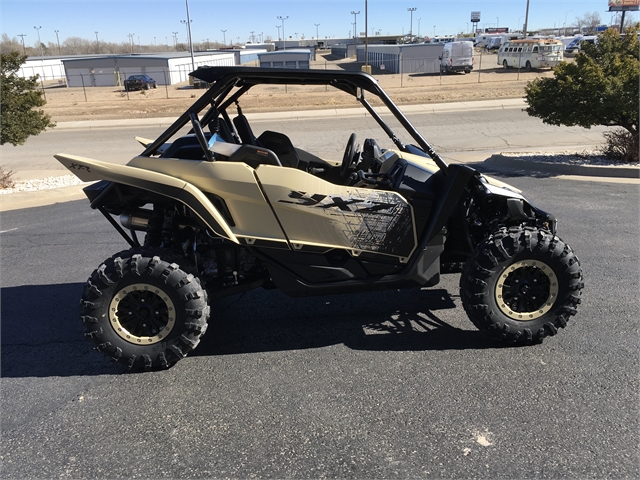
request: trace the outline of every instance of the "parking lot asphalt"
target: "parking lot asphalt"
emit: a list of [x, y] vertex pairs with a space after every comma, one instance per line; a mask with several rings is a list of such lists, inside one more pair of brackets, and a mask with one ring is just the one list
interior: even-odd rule
[[[625, 183], [640, 183], [640, 168], [633, 167], [572, 165], [533, 161], [513, 156], [494, 154], [487, 156], [487, 152], [479, 151], [447, 152], [447, 160], [451, 163], [463, 163], [481, 167], [489, 171], [503, 171], [525, 175], [529, 172], [558, 175], [577, 180], [595, 180]], [[0, 195], [0, 212], [46, 205], [56, 203], [81, 199], [85, 197], [82, 190], [86, 185], [82, 184], [73, 186], [21, 192]], [[401, 108], [405, 114], [442, 112], [446, 111], [487, 110], [521, 108], [526, 106], [523, 98], [435, 104], [408, 105]], [[69, 121], [57, 123], [56, 130], [78, 130], [120, 128], [124, 126], [134, 128], [150, 126], [168, 127], [175, 121], [174, 117], [127, 119]], [[255, 113], [246, 114], [250, 120], [278, 119], [304, 119], [336, 116], [345, 117], [362, 114], [362, 110], [358, 108], [307, 110], [283, 112]], [[26, 156], [19, 167], [13, 173], [33, 169]], [[52, 171], [50, 176], [60, 176], [60, 170]], [[45, 179], [48, 176], [45, 171], [39, 171]], [[554, 151], [553, 147], [547, 147], [550, 154]]]

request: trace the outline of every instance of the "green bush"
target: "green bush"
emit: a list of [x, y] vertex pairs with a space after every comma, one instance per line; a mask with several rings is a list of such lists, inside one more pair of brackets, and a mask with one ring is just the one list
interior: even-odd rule
[[[615, 30], [609, 29], [599, 35], [597, 44], [584, 44], [582, 53], [577, 54], [573, 63], [561, 62], [554, 69], [554, 77], [539, 78], [529, 82], [525, 89], [526, 111], [529, 115], [541, 118], [545, 123], [556, 125], [591, 127], [597, 125], [620, 127], [628, 134], [621, 136], [613, 131], [604, 136], [607, 143], [602, 150], [616, 153], [618, 159], [638, 161], [638, 145], [640, 61], [638, 35], [640, 23], [626, 30], [624, 38]], [[629, 140], [622, 141], [623, 137]]]
[[27, 57], [14, 51], [8, 54], [1, 54], [0, 59], [1, 72], [0, 77], [0, 144], [10, 143], [15, 146], [24, 144], [29, 136], [38, 134], [47, 128], [51, 128], [55, 126], [50, 117], [41, 110], [35, 108], [43, 106], [46, 102], [38, 88], [37, 76], [26, 78], [18, 77], [17, 72]]

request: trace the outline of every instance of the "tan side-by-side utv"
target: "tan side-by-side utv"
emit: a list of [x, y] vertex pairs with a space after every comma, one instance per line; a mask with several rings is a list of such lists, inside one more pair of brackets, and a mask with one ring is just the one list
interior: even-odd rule
[[[92, 273], [82, 295], [82, 319], [88, 336], [105, 355], [133, 370], [169, 367], [195, 349], [206, 330], [211, 306], [217, 297], [236, 294], [258, 287], [277, 288], [292, 297], [435, 286], [444, 272], [462, 271], [460, 285], [462, 304], [472, 323], [495, 338], [517, 344], [534, 344], [563, 328], [578, 306], [583, 283], [581, 267], [571, 248], [556, 236], [556, 218], [534, 207], [518, 190], [464, 165], [447, 165], [393, 103], [371, 75], [357, 72], [238, 67], [200, 68], [191, 74], [211, 87], [156, 140], [139, 139], [145, 150], [124, 166], [66, 154], [55, 157], [83, 181], [96, 181], [84, 189], [92, 207], [101, 211], [127, 242], [130, 248], [110, 257]], [[373, 125], [381, 127], [379, 138], [372, 139], [369, 126], [361, 148], [355, 132], [350, 135], [340, 162], [342, 147], [316, 141], [317, 151], [283, 132], [264, 129], [257, 137], [240, 107], [244, 95], [257, 85], [335, 89], [353, 96]]]

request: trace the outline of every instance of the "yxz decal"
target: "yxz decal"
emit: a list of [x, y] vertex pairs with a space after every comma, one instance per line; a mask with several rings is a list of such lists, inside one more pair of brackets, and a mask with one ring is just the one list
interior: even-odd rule
[[334, 227], [347, 241], [349, 247], [358, 250], [375, 252], [404, 257], [409, 256], [414, 247], [415, 241], [411, 207], [403, 198], [392, 192], [369, 192], [365, 197], [350, 192], [348, 196], [339, 195], [311, 194], [300, 191], [291, 191], [287, 200], [281, 199], [279, 203], [291, 204], [304, 208], [310, 208], [332, 217], [332, 223]]
[[79, 170], [84, 170], [90, 173], [91, 173], [90, 167], [89, 166], [76, 163], [71, 163], [68, 168], [70, 169]]

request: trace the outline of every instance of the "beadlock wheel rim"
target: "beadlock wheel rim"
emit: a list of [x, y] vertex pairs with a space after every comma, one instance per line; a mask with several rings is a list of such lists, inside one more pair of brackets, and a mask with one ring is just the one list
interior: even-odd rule
[[523, 260], [508, 266], [500, 275], [495, 288], [495, 299], [501, 312], [510, 318], [522, 321], [530, 321], [539, 318], [547, 313], [552, 307], [558, 297], [558, 280], [552, 268], [544, 262], [537, 260]]
[[122, 288], [115, 294], [110, 303], [109, 310], [109, 317], [110, 323], [117, 335], [128, 342], [137, 345], [152, 345], [164, 340], [174, 328], [176, 320], [176, 309], [170, 297], [161, 289], [153, 285], [142, 283], [137, 283]]

